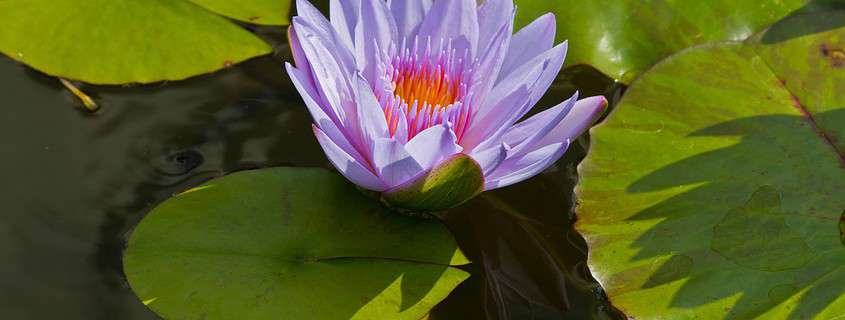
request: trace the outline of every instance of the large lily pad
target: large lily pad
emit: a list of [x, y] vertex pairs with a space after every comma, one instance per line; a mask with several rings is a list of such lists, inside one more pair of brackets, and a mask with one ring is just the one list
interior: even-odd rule
[[524, 25], [536, 17], [551, 10], [557, 17], [558, 27], [557, 36], [559, 40], [570, 39], [570, 45], [567, 60], [569, 64], [589, 64], [606, 74], [629, 84], [637, 75], [671, 54], [694, 45], [723, 40], [742, 40], [796, 10], [805, 7], [807, 3], [819, 1], [797, 0], [713, 0], [702, 1], [638, 0], [600, 0], [596, 1], [570, 0], [515, 0], [518, 6], [518, 23]]
[[153, 310], [166, 319], [414, 319], [419, 319], [469, 275], [454, 266], [468, 263], [444, 225], [434, 220], [416, 219], [383, 209], [378, 202], [363, 196], [339, 175], [320, 169], [277, 168], [242, 172], [216, 179], [168, 200], [150, 213], [133, 232], [123, 260], [127, 277], [136, 294]]
[[832, 319], [845, 315], [845, 249], [839, 235], [840, 218], [845, 204], [845, 11], [794, 15], [746, 42], [725, 42], [690, 49], [666, 59], [637, 79], [607, 121], [592, 131], [592, 152], [580, 167], [582, 183], [577, 190], [580, 197], [578, 230], [584, 234], [590, 247], [589, 268], [604, 287], [612, 303], [632, 317], [646, 319], [753, 319]]
[[242, 0], [237, 1], [225, 0], [188, 0], [224, 16], [254, 24], [271, 25], [285, 25], [289, 23], [290, 15], [292, 4], [292, 0], [250, 0], [246, 1]]
[[[271, 47], [253, 34], [222, 17], [191, 2], [184, 0], [1, 0], [0, 5], [0, 52], [51, 75], [99, 84], [147, 83], [166, 80], [177, 80], [217, 70], [253, 57], [271, 52]], [[241, 16], [241, 12], [230, 12], [223, 6], [216, 6], [219, 1], [195, 0], [213, 9], [237, 17]], [[257, 7], [237, 2], [244, 10]], [[250, 3], [264, 3], [259, 1], [246, 1]]]

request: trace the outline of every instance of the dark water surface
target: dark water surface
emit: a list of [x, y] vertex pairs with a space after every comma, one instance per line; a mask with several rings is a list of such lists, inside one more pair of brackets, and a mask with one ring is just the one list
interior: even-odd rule
[[[224, 71], [179, 82], [144, 86], [112, 87], [82, 86], [101, 106], [101, 111], [90, 113], [56, 80], [0, 56], [0, 140], [3, 146], [0, 168], [0, 316], [4, 319], [156, 319], [131, 292], [122, 273], [121, 255], [131, 229], [158, 203], [205, 180], [233, 171], [272, 166], [330, 167], [310, 130], [310, 117], [282, 69], [281, 62], [289, 58], [283, 45], [279, 45], [279, 53], [232, 67]], [[487, 193], [449, 214], [447, 223], [472, 261], [472, 277], [433, 311], [432, 319], [619, 319], [585, 267], [586, 250], [583, 240], [572, 230], [576, 164], [584, 157], [587, 141], [582, 137], [560, 162], [539, 176], [521, 184]], [[612, 98], [620, 92], [619, 87], [590, 69], [573, 69], [563, 74], [538, 107], [551, 107], [579, 88], [583, 96], [605, 94]]]

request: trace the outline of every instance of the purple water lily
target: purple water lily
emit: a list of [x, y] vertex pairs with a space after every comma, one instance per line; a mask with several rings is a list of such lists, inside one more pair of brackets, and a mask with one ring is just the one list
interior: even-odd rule
[[[513, 21], [515, 10], [512, 0], [488, 0], [478, 7], [474, 0], [331, 0], [330, 21], [307, 1], [297, 0], [298, 16], [293, 18], [288, 36], [297, 67], [287, 64], [287, 70], [313, 117], [315, 135], [331, 162], [347, 179], [366, 189], [391, 194], [411, 188], [415, 194], [423, 194], [445, 183], [444, 191], [435, 196], [453, 195], [467, 181], [448, 181], [450, 176], [477, 177], [477, 185], [460, 197], [434, 206], [441, 209], [461, 203], [481, 191], [508, 186], [536, 175], [551, 165], [563, 155], [570, 143], [593, 124], [605, 110], [607, 103], [603, 97], [592, 97], [577, 101], [577, 94], [560, 104], [519, 122], [545, 93], [561, 69], [567, 49], [567, 42], [554, 46], [555, 17], [551, 14], [544, 15], [514, 34]], [[470, 169], [455, 167], [455, 159], [470, 159]], [[449, 175], [435, 173], [447, 164], [451, 166]]]

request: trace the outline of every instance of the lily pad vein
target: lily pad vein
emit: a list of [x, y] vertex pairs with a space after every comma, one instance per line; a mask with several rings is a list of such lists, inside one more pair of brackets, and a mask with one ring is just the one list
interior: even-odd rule
[[762, 60], [767, 69], [778, 82], [783, 89], [788, 93], [791, 99], [791, 105], [801, 113], [804, 118], [809, 124], [817, 136], [819, 136], [832, 150], [840, 165], [840, 168], [845, 169], [845, 150], [840, 150], [836, 145], [832, 137], [822, 128], [818, 124], [814, 116], [796, 94], [791, 91], [786, 85], [786, 79], [781, 78], [775, 71], [775, 70], [763, 56], [754, 48], [754, 55]]

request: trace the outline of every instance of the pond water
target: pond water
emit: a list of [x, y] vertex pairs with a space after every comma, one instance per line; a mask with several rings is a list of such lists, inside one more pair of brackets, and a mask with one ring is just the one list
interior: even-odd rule
[[[31, 70], [4, 57], [0, 58], [0, 96], [3, 100], [0, 119], [2, 150], [0, 237], [0, 307], [5, 319], [156, 319], [156, 315], [145, 308], [130, 290], [122, 273], [121, 255], [132, 228], [158, 203], [205, 180], [239, 170], [274, 166], [331, 167], [310, 130], [310, 118], [281, 66], [290, 56], [284, 45], [277, 42], [277, 54], [253, 60], [216, 73], [178, 82], [142, 86], [80, 87], [102, 106], [96, 113], [89, 112], [55, 79]], [[584, 137], [573, 145], [565, 157], [543, 174], [518, 185], [490, 192], [449, 213], [446, 222], [471, 260], [472, 276], [432, 312], [433, 319], [622, 319], [621, 315], [609, 306], [600, 287], [585, 268], [586, 246], [572, 228], [576, 166], [585, 154], [588, 141]], [[623, 88], [589, 68], [576, 68], [565, 71], [536, 109], [554, 105], [580, 88], [582, 96], [605, 94], [614, 102]], [[279, 30], [258, 30], [275, 39], [284, 38]]]

